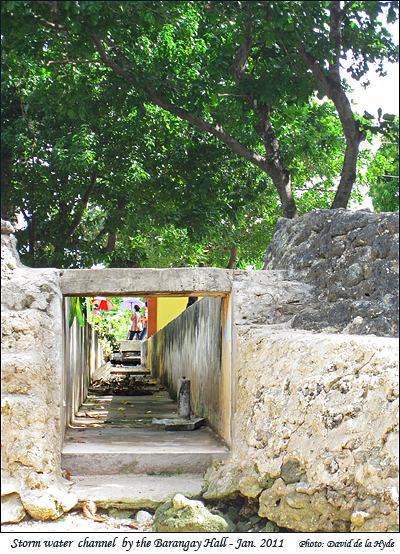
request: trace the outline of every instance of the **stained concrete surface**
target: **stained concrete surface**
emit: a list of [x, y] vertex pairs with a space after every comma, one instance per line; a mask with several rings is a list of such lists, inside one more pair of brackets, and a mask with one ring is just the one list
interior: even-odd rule
[[197, 416], [207, 418], [210, 426], [229, 444], [231, 436], [231, 368], [231, 357], [226, 354], [230, 351], [231, 335], [228, 305], [220, 298], [202, 298], [146, 341], [147, 347], [146, 365], [154, 376], [168, 389], [173, 397], [177, 397], [179, 379], [186, 377], [190, 382], [192, 408]]
[[166, 391], [159, 390], [150, 396], [107, 396], [90, 394], [75, 418], [73, 427], [67, 429], [62, 454], [62, 468], [73, 475], [92, 475], [95, 467], [95, 472], [100, 475], [147, 474], [169, 474], [189, 473], [202, 474], [213, 460], [226, 458], [229, 453], [228, 449], [211, 429], [203, 428], [192, 431], [166, 431], [151, 423], [153, 418], [172, 418], [177, 416], [177, 407]]
[[[92, 427], [101, 428], [105, 428], [109, 426], [118, 427], [122, 425], [128, 425], [131, 427], [142, 427], [145, 425], [151, 425], [152, 418], [171, 417], [177, 416], [177, 407], [175, 402], [171, 399], [166, 391], [162, 390], [157, 390], [152, 394], [136, 396], [121, 396], [97, 394], [90, 392], [87, 398], [75, 416], [73, 426], [67, 431], [66, 438], [67, 442], [76, 437], [75, 428], [88, 428]], [[87, 437], [89, 441], [90, 431]]]
[[[114, 532], [118, 531], [129, 532], [148, 532], [150, 528], [141, 526], [137, 529], [131, 527], [135, 512], [139, 509], [147, 509], [151, 513], [161, 504], [170, 500], [178, 491], [188, 498], [200, 498], [203, 480], [201, 475], [185, 474], [174, 476], [151, 476], [135, 475], [113, 476], [112, 480], [103, 480], [100, 475], [80, 476], [75, 477], [71, 490], [79, 499], [79, 507], [55, 521], [44, 521], [26, 520], [16, 524], [4, 524], [0, 527], [2, 532]], [[95, 522], [84, 518], [81, 512], [81, 503], [88, 500], [94, 501], [100, 513], [106, 516], [104, 522]], [[117, 514], [115, 509], [124, 510]], [[113, 508], [107, 513], [102, 511]]]
[[93, 296], [97, 295], [108, 296], [116, 295], [127, 296], [149, 296], [153, 295], [162, 296], [188, 296], [192, 295], [201, 296], [209, 295], [223, 296], [230, 293], [231, 287], [231, 271], [217, 268], [124, 268], [108, 268], [106, 269], [66, 269], [60, 271], [60, 278], [62, 293], [67, 296]]
[[98, 475], [77, 476], [71, 489], [81, 502], [89, 498], [94, 501], [99, 508], [107, 508], [111, 507], [138, 509], [143, 508], [154, 508], [172, 498], [177, 491], [189, 498], [200, 498], [203, 481], [202, 475], [194, 474], [184, 474], [167, 476], [151, 475], [135, 475], [129, 474], [116, 476], [108, 482], [99, 479]]

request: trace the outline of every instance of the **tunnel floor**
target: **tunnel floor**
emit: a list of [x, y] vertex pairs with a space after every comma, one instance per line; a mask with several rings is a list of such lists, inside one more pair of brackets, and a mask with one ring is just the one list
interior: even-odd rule
[[203, 473], [213, 460], [225, 458], [229, 453], [228, 449], [214, 432], [206, 426], [192, 431], [166, 431], [152, 423], [153, 418], [172, 418], [177, 416], [177, 404], [170, 397], [154, 380], [149, 386], [154, 388], [152, 394], [132, 396], [105, 394], [90, 390], [87, 398], [78, 411], [66, 432], [62, 454], [62, 467], [69, 474], [73, 476], [98, 474], [103, 475], [145, 474], [150, 475], [158, 474]]
[[173, 417], [177, 415], [177, 405], [170, 397], [167, 391], [161, 390], [150, 395], [130, 396], [108, 394], [102, 395], [94, 394], [90, 392], [86, 400], [81, 406], [74, 418], [73, 428], [105, 428], [110, 426], [115, 427], [123, 426], [136, 427], [151, 426], [152, 418]]

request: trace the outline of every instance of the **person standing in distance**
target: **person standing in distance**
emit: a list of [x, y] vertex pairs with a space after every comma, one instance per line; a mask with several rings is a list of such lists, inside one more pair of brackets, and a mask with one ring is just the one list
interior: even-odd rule
[[138, 305], [134, 305], [134, 310], [131, 319], [130, 318], [131, 324], [130, 326], [128, 340], [132, 340], [135, 338], [140, 339], [140, 336], [143, 329], [142, 324], [141, 318], [140, 309]]

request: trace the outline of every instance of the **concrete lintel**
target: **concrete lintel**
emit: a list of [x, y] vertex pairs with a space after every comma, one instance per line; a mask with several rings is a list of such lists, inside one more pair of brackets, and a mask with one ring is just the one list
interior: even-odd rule
[[99, 295], [110, 296], [114, 295], [163, 296], [224, 296], [230, 293], [232, 286], [231, 271], [217, 268], [167, 268], [163, 269], [143, 268], [111, 268], [109, 269], [69, 269], [60, 271], [62, 293], [66, 296], [88, 296]]

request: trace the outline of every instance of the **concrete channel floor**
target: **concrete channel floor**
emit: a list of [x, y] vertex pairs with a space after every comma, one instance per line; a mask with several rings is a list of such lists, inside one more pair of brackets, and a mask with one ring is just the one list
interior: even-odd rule
[[157, 506], [179, 492], [189, 497], [199, 497], [205, 471], [212, 461], [227, 458], [229, 450], [212, 430], [206, 427], [191, 431], [166, 431], [151, 423], [153, 418], [168, 418], [177, 416], [177, 406], [165, 390], [157, 390], [153, 395], [139, 396], [115, 396], [90, 393], [66, 433], [62, 456], [62, 467], [71, 475], [73, 484], [71, 490], [78, 496], [79, 500], [92, 499], [101, 507], [115, 506], [136, 508]]

